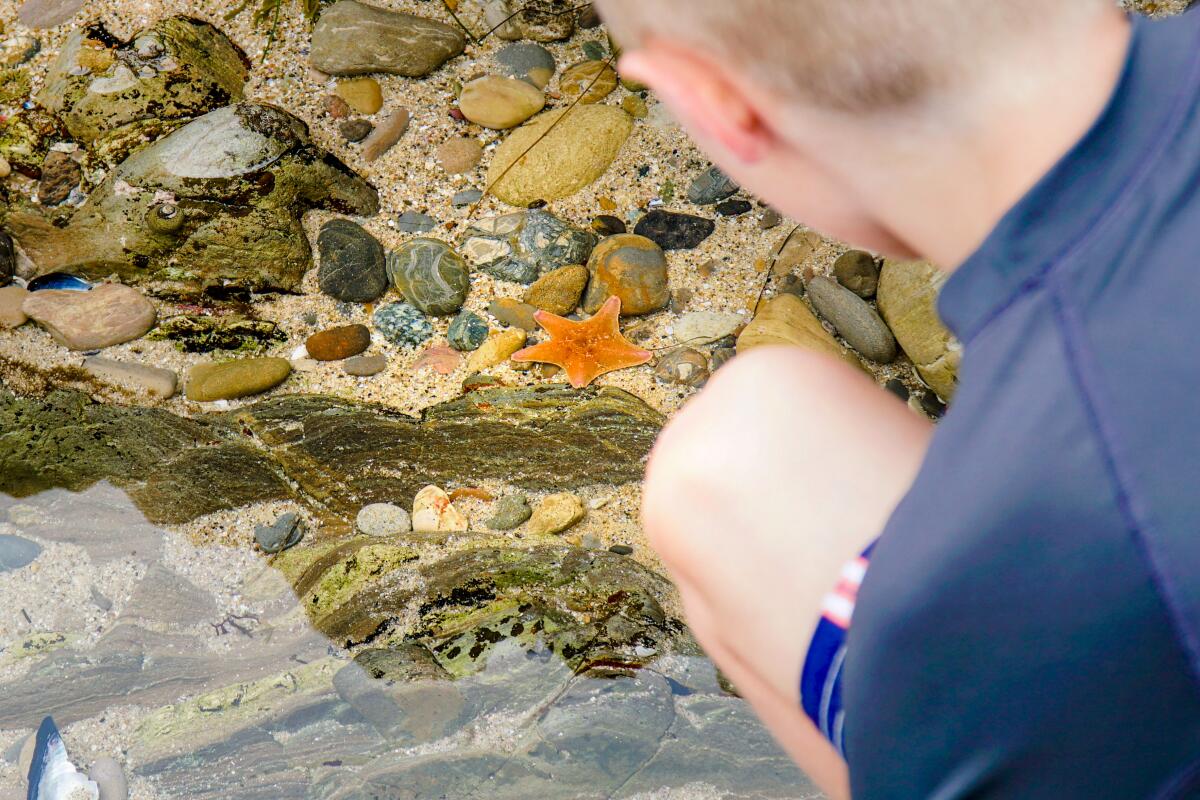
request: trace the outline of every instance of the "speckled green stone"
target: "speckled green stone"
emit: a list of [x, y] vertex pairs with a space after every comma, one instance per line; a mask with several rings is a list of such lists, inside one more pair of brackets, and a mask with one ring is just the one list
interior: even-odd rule
[[488, 324], [478, 315], [464, 308], [454, 319], [450, 324], [447, 336], [450, 345], [458, 351], [472, 351], [478, 349], [486, 339], [489, 332]]
[[417, 347], [432, 337], [433, 327], [430, 321], [416, 308], [408, 303], [398, 302], [383, 306], [374, 313], [373, 320], [377, 329], [390, 342], [400, 346]]
[[466, 298], [470, 285], [468, 268], [465, 260], [446, 243], [433, 238], [421, 237], [405, 243], [387, 256], [387, 272], [391, 282], [403, 295], [407, 301], [425, 313], [435, 316], [453, 314], [461, 307]]

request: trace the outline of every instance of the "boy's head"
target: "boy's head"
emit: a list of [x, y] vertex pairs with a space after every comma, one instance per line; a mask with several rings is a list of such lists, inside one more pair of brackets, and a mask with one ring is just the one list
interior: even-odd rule
[[765, 200], [830, 234], [899, 255], [915, 255], [903, 241], [875, 221], [855, 169], [868, 166], [886, 183], [889, 166], [923, 158], [922, 143], [941, 149], [954, 144], [945, 137], [955, 131], [967, 138], [995, 106], [1020, 107], [1021, 99], [1046, 74], [1026, 67], [1054, 62], [1057, 48], [1071, 58], [1073, 40], [1083, 41], [1096, 19], [1116, 13], [1115, 0], [834, 0], [596, 0], [615, 39], [623, 45], [622, 73], [650, 85], [715, 161]]

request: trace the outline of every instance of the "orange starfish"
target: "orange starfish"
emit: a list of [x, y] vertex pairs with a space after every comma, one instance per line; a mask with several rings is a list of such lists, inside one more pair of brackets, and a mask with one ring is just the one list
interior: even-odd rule
[[511, 358], [516, 361], [534, 361], [554, 364], [564, 369], [572, 386], [578, 389], [586, 386], [599, 376], [608, 372], [647, 363], [653, 354], [633, 345], [621, 333], [619, 327], [620, 297], [614, 296], [608, 299], [597, 313], [587, 320], [576, 322], [543, 310], [536, 311], [534, 318], [551, 336], [550, 340], [518, 351]]

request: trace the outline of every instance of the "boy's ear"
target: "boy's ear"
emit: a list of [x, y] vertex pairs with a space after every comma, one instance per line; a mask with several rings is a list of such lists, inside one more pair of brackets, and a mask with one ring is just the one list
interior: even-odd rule
[[701, 145], [709, 149], [715, 147], [746, 164], [756, 164], [765, 157], [773, 143], [773, 135], [754, 104], [738, 87], [725, 67], [708, 59], [695, 50], [661, 38], [650, 38], [637, 50], [626, 53], [620, 60], [621, 74], [651, 87]]

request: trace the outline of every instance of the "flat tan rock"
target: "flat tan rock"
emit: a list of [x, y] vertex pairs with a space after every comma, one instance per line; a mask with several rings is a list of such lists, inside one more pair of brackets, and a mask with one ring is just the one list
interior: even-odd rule
[[12, 285], [0, 288], [0, 328], [13, 328], [18, 327], [26, 322], [28, 318], [22, 309], [23, 303], [30, 293], [24, 288], [19, 286]]
[[240, 359], [218, 363], [204, 363], [193, 366], [188, 373], [185, 392], [188, 399], [201, 402], [237, 398], [262, 393], [282, 383], [291, 374], [292, 366], [286, 359], [274, 357]]

